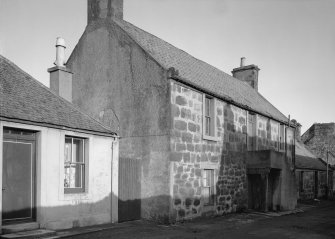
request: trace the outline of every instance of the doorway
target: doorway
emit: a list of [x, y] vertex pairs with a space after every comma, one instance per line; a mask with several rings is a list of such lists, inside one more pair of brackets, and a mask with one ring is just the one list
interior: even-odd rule
[[4, 128], [3, 145], [3, 170], [2, 181], [3, 179], [2, 188], [2, 220], [4, 224], [15, 223], [22, 221], [35, 221], [35, 162], [36, 132], [9, 128]]

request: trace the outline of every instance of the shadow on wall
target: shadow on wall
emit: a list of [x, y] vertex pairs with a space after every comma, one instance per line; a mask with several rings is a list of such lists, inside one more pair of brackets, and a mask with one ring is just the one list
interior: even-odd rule
[[[110, 202], [118, 199], [113, 195], [113, 200], [110, 195], [101, 200], [94, 203], [87, 203], [77, 200], [68, 200], [67, 202], [72, 205], [66, 205], [50, 207], [36, 207], [34, 210], [37, 217], [31, 220], [38, 222], [41, 228], [44, 228], [56, 230], [63, 229], [111, 223], [113, 211], [111, 210], [112, 206]], [[152, 202], [166, 202], [171, 200], [170, 196], [164, 195], [159, 196], [142, 199], [118, 200], [118, 204], [122, 206], [115, 210], [118, 210], [119, 218], [118, 222], [128, 221], [141, 219], [138, 213], [142, 211], [140, 207], [141, 203], [149, 204]], [[175, 221], [169, 214], [161, 214], [156, 209], [156, 214], [153, 210], [149, 217], [144, 219], [155, 221], [160, 224], [168, 224]], [[8, 218], [13, 218], [22, 217], [22, 215], [30, 215], [30, 208], [22, 208], [24, 209], [7, 211], [3, 212], [3, 217]], [[19, 221], [8, 220], [1, 223], [4, 225], [23, 222]]]
[[238, 123], [244, 126], [237, 128], [237, 122], [230, 104], [227, 104], [224, 108], [224, 141], [222, 147], [221, 156], [217, 181], [216, 188], [217, 205], [216, 209], [218, 214], [220, 215], [233, 212], [239, 212], [247, 209], [248, 203], [247, 197], [248, 193], [246, 173], [246, 160], [245, 155], [247, 134], [246, 119], [238, 119]]
[[221, 159], [219, 171], [217, 185], [216, 183], [217, 201], [217, 213], [220, 215], [227, 213], [244, 211], [248, 206], [248, 199], [246, 172], [246, 163], [245, 156], [243, 152], [229, 152], [225, 154], [222, 154]]

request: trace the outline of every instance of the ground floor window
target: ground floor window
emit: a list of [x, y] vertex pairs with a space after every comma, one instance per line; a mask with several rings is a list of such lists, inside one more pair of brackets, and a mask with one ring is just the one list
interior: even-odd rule
[[214, 179], [214, 170], [212, 169], [205, 169], [204, 168], [202, 178], [203, 176], [202, 192], [202, 196], [204, 200], [204, 205], [214, 205], [215, 193], [214, 188], [215, 190]]
[[64, 167], [64, 193], [71, 193], [84, 192], [85, 190], [85, 139], [67, 136], [65, 138], [65, 144]]

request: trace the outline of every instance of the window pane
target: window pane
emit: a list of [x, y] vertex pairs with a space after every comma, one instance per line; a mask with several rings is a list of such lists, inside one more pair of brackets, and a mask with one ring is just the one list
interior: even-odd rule
[[203, 185], [204, 187], [208, 187], [209, 186], [208, 183], [207, 170], [204, 170], [203, 175]]
[[213, 136], [214, 135], [213, 132], [213, 128], [212, 130], [213, 126], [212, 123], [212, 119], [210, 118], [208, 118], [208, 135]]
[[72, 156], [72, 152], [71, 148], [72, 140], [71, 138], [66, 138], [65, 141], [65, 155], [64, 159], [65, 163], [70, 163], [71, 161]]
[[214, 117], [213, 102], [214, 102], [212, 98], [210, 98], [206, 97], [205, 100], [205, 111], [204, 109], [205, 123], [204, 121], [205, 125], [204, 134], [210, 136], [214, 136], [214, 128], [213, 121]]
[[206, 118], [205, 129], [205, 133], [206, 135], [210, 135], [210, 118], [206, 117], [205, 120]]
[[209, 175], [210, 185], [213, 189], [214, 187], [214, 170], [208, 170]]
[[81, 139], [73, 139], [73, 162], [84, 162], [83, 155], [83, 140]]
[[67, 164], [64, 168], [64, 175], [65, 173], [64, 182], [64, 188], [70, 188], [70, 183], [71, 185], [70, 180], [70, 166], [68, 165]]
[[202, 193], [204, 200], [204, 204], [210, 204], [210, 188], [206, 187], [202, 189]]
[[211, 99], [210, 99], [206, 97], [205, 102], [206, 111], [205, 109], [205, 115], [209, 117], [211, 116], [211, 112], [210, 114], [211, 110]]
[[74, 183], [75, 187], [80, 188], [82, 187], [83, 183], [83, 177], [82, 179], [83, 173], [83, 165], [80, 165], [78, 164], [74, 167], [75, 171], [75, 181]]

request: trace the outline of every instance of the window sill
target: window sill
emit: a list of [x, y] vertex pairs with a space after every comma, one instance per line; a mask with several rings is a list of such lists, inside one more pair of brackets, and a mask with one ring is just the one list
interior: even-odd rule
[[65, 201], [72, 201], [74, 200], [79, 201], [90, 200], [91, 198], [88, 194], [87, 192], [82, 192], [84, 193], [64, 193], [63, 198], [61, 198]]
[[214, 204], [215, 205], [210, 205], [206, 204], [208, 205], [203, 205], [203, 209], [202, 210], [204, 213], [209, 212], [210, 212], [216, 209], [216, 205]]
[[211, 141], [215, 141], [215, 142], [219, 141], [219, 138], [214, 136], [203, 135], [203, 139]]
[[64, 188], [64, 194], [85, 194], [85, 189], [83, 188]]

